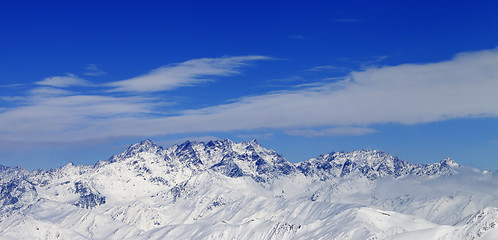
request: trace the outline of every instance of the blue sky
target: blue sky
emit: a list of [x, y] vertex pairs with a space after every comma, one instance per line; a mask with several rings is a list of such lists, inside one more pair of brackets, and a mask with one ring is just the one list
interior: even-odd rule
[[498, 22], [496, 1], [381, 1], [204, 1], [122, 1], [118, 2], [104, 1], [3, 1], [0, 12], [0, 164], [30, 169], [59, 167], [68, 163], [90, 164], [121, 152], [130, 144], [149, 138], [166, 147], [189, 139], [200, 141], [229, 138], [235, 141], [258, 139], [264, 146], [276, 150], [293, 163], [333, 151], [364, 149], [380, 149], [414, 163], [436, 162], [448, 156], [465, 165], [488, 170], [498, 170]]

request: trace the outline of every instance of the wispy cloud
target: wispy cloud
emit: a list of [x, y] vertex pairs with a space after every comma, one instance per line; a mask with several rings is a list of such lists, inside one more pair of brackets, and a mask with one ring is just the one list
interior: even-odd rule
[[306, 80], [304, 77], [297, 75], [293, 75], [295, 76], [290, 76], [282, 78], [266, 80], [264, 84], [259, 85], [258, 87], [263, 87], [268, 88], [266, 87], [275, 88], [280, 88], [278, 89], [292, 87], [296, 85], [297, 83], [306, 82]]
[[307, 70], [309, 71], [316, 72], [320, 72], [324, 71], [329, 72], [339, 72], [350, 71], [351, 69], [346, 67], [342, 67], [333, 65], [322, 65], [320, 66], [316, 66], [309, 69]]
[[318, 129], [299, 129], [289, 130], [285, 132], [289, 135], [297, 136], [314, 137], [321, 137], [328, 136], [326, 137], [345, 136], [357, 136], [369, 134], [377, 132], [377, 130], [371, 128], [359, 127], [332, 127], [334, 128]]
[[9, 84], [5, 85], [0, 85], [0, 87], [5, 88], [13, 88], [17, 87], [26, 86], [23, 84]]
[[371, 68], [369, 67], [374, 67], [378, 64], [384, 60], [388, 58], [388, 56], [373, 56], [371, 59], [363, 61], [360, 62], [360, 67], [362, 67], [364, 69]]
[[154, 92], [170, 90], [187, 86], [192, 86], [207, 82], [212, 81], [208, 76], [226, 76], [238, 74], [238, 69], [251, 61], [260, 60], [267, 60], [272, 58], [264, 56], [241, 56], [237, 57], [207, 58], [195, 59], [176, 64], [167, 65], [156, 69], [147, 74], [126, 80], [109, 83], [108, 86], [115, 87], [113, 91], [132, 92]]
[[[165, 117], [156, 113], [165, 109], [157, 103], [159, 99], [149, 99], [138, 96], [118, 97], [100, 95], [68, 94], [43, 94], [35, 90], [24, 104], [0, 112], [0, 135], [2, 139], [41, 141], [73, 141], [114, 137], [135, 136], [155, 136], [182, 133], [201, 133], [240, 130], [282, 129], [289, 134], [309, 136], [352, 135], [366, 134], [376, 131], [369, 126], [382, 123], [415, 124], [469, 117], [498, 117], [498, 80], [498, 49], [458, 54], [451, 60], [436, 63], [375, 67], [351, 73], [339, 81], [324, 82], [318, 85], [283, 91], [277, 91], [255, 96], [243, 97], [230, 103], [198, 109], [184, 110]], [[193, 60], [169, 66], [145, 76], [143, 80], [144, 88], [140, 88], [139, 77], [111, 85], [122, 91], [132, 91], [136, 87], [143, 91], [157, 91], [202, 82], [205, 75], [225, 76], [237, 73], [236, 69], [248, 61], [267, 58], [249, 57]], [[177, 71], [182, 78], [166, 84], [147, 79], [149, 75], [155, 76]], [[65, 86], [68, 84], [51, 84], [57, 86]], [[50, 92], [54, 89], [44, 89]]]
[[159, 104], [153, 103], [153, 99], [137, 97], [118, 97], [91, 95], [85, 95], [75, 94], [62, 89], [44, 87], [33, 89], [30, 94], [19, 101], [19, 106], [12, 108], [0, 113], [0, 129], [1, 135], [7, 135], [10, 141], [39, 141], [43, 142], [58, 141], [76, 141], [89, 139], [87, 134], [81, 134], [86, 131], [93, 132], [105, 127], [116, 121], [124, 121], [132, 119], [137, 119], [141, 116], [153, 113], [153, 109]]
[[356, 65], [361, 69], [365, 70], [369, 68], [377, 67], [382, 61], [388, 58], [389, 57], [384, 55], [382, 56], [371, 56], [359, 58], [339, 58], [338, 60]]
[[36, 87], [38, 88], [31, 89], [30, 92], [32, 95], [33, 96], [55, 96], [70, 95], [74, 94], [74, 92], [67, 90], [58, 88], [50, 87]]
[[2, 96], [1, 98], [0, 96], [0, 100], [7, 102], [17, 102], [25, 100], [25, 97], [21, 96]]
[[99, 76], [106, 75], [107, 73], [103, 71], [95, 64], [88, 64], [85, 68], [86, 72], [82, 74], [89, 76]]
[[291, 91], [284, 91], [244, 98], [233, 103], [195, 110], [184, 111], [181, 115], [164, 119], [154, 119], [153, 123], [169, 127], [171, 131], [181, 131], [181, 125], [189, 126], [189, 131], [220, 131], [267, 128], [304, 128], [308, 127], [369, 125], [383, 123], [416, 124], [465, 117], [498, 116], [498, 96], [495, 91], [498, 87], [497, 75], [498, 49], [460, 54], [450, 61], [426, 64], [408, 64], [388, 67], [374, 68], [359, 72], [354, 72], [341, 82], [333, 82], [327, 85]]
[[41, 81], [36, 82], [36, 84], [41, 85], [56, 87], [61, 87], [82, 86], [86, 86], [91, 85], [91, 83], [84, 79], [80, 78], [73, 74], [68, 73], [66, 76], [55, 76], [46, 78]]
[[268, 139], [273, 137], [275, 133], [269, 132], [265, 133], [253, 134], [243, 134], [237, 135], [237, 137], [245, 140], [262, 139]]

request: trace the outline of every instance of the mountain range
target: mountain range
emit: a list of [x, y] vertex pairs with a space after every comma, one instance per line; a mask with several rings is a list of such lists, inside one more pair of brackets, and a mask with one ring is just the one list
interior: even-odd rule
[[69, 164], [56, 169], [28, 171], [18, 167], [0, 166], [0, 239], [370, 239], [498, 239], [498, 173], [462, 166], [449, 158], [430, 164], [413, 164], [379, 150], [361, 150], [350, 152], [334, 152], [298, 163], [291, 163], [275, 151], [267, 149], [256, 141], [235, 143], [230, 140], [219, 140], [207, 142], [189, 142], [163, 149], [149, 139], [129, 147], [122, 153], [90, 166]]

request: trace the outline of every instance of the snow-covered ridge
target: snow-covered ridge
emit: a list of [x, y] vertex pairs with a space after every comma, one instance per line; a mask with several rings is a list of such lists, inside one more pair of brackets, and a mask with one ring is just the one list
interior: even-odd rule
[[207, 142], [192, 142], [188, 141], [180, 145], [175, 145], [169, 148], [165, 149], [155, 144], [149, 139], [130, 146], [124, 153], [111, 157], [110, 162], [114, 162], [144, 156], [152, 156], [159, 157], [172, 164], [184, 167], [198, 169], [208, 169], [219, 172], [230, 177], [251, 176], [256, 180], [263, 181], [269, 178], [301, 172], [306, 176], [311, 177], [334, 178], [341, 177], [351, 174], [362, 174], [373, 180], [389, 175], [396, 177], [407, 175], [448, 175], [455, 174], [459, 164], [450, 158], [444, 159], [440, 162], [426, 165], [412, 164], [378, 150], [360, 150], [348, 153], [342, 152], [335, 152], [317, 157], [304, 162], [293, 164], [285, 160], [285, 158], [274, 151], [266, 149], [255, 140], [248, 142], [235, 143], [230, 140], [226, 139]]
[[[167, 166], [172, 171], [214, 171], [230, 177], [250, 176], [255, 180], [261, 182], [265, 182], [270, 179], [284, 175], [288, 175], [296, 172], [295, 166], [286, 160], [280, 155], [274, 151], [264, 148], [255, 140], [248, 142], [235, 143], [228, 139], [224, 140], [211, 141], [207, 143], [201, 142], [193, 142], [187, 141], [183, 144], [175, 145], [165, 149], [157, 145], [150, 140], [146, 140], [136, 144], [131, 145], [126, 151], [121, 154], [111, 157], [107, 163], [121, 162], [130, 165], [138, 165], [140, 169], [146, 173], [151, 173], [156, 166]], [[107, 162], [101, 162], [100, 165], [105, 165]], [[147, 161], [154, 158], [153, 162]]]
[[131, 146], [122, 153], [90, 166], [68, 165], [52, 170], [27, 171], [22, 169], [0, 166], [0, 239], [175, 239], [297, 239], [307, 238], [346, 239], [399, 239], [424, 236], [441, 236], [434, 239], [476, 239], [497, 236], [498, 181], [494, 174], [462, 166], [448, 158], [436, 163], [424, 165], [410, 163], [378, 150], [330, 153], [294, 165], [274, 151], [266, 149], [256, 141], [235, 143], [229, 140], [221, 140], [206, 142], [187, 142], [164, 149], [148, 139]]
[[342, 177], [354, 173], [358, 173], [364, 175], [371, 180], [373, 180], [387, 176], [400, 177], [407, 175], [430, 176], [447, 175], [451, 175], [456, 173], [459, 166], [454, 160], [447, 158], [438, 163], [434, 163], [426, 165], [416, 164], [409, 163], [398, 158], [381, 151], [375, 150], [360, 150], [347, 153], [343, 152], [336, 152], [320, 156], [298, 164], [297, 167], [301, 172], [307, 176], [319, 176], [323, 179]]

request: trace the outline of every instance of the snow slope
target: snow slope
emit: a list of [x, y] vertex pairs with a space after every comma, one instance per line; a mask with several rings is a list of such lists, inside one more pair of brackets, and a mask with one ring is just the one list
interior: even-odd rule
[[187, 142], [164, 149], [148, 139], [131, 146], [124, 152], [92, 166], [79, 166], [71, 164], [48, 171], [31, 171], [0, 166], [0, 239], [372, 239], [498, 239], [498, 180], [496, 174], [461, 166], [451, 159], [427, 165], [412, 164], [380, 151], [362, 151], [331, 153], [293, 165], [274, 151], [266, 149], [256, 141], [236, 143], [229, 140], [202, 142]]

